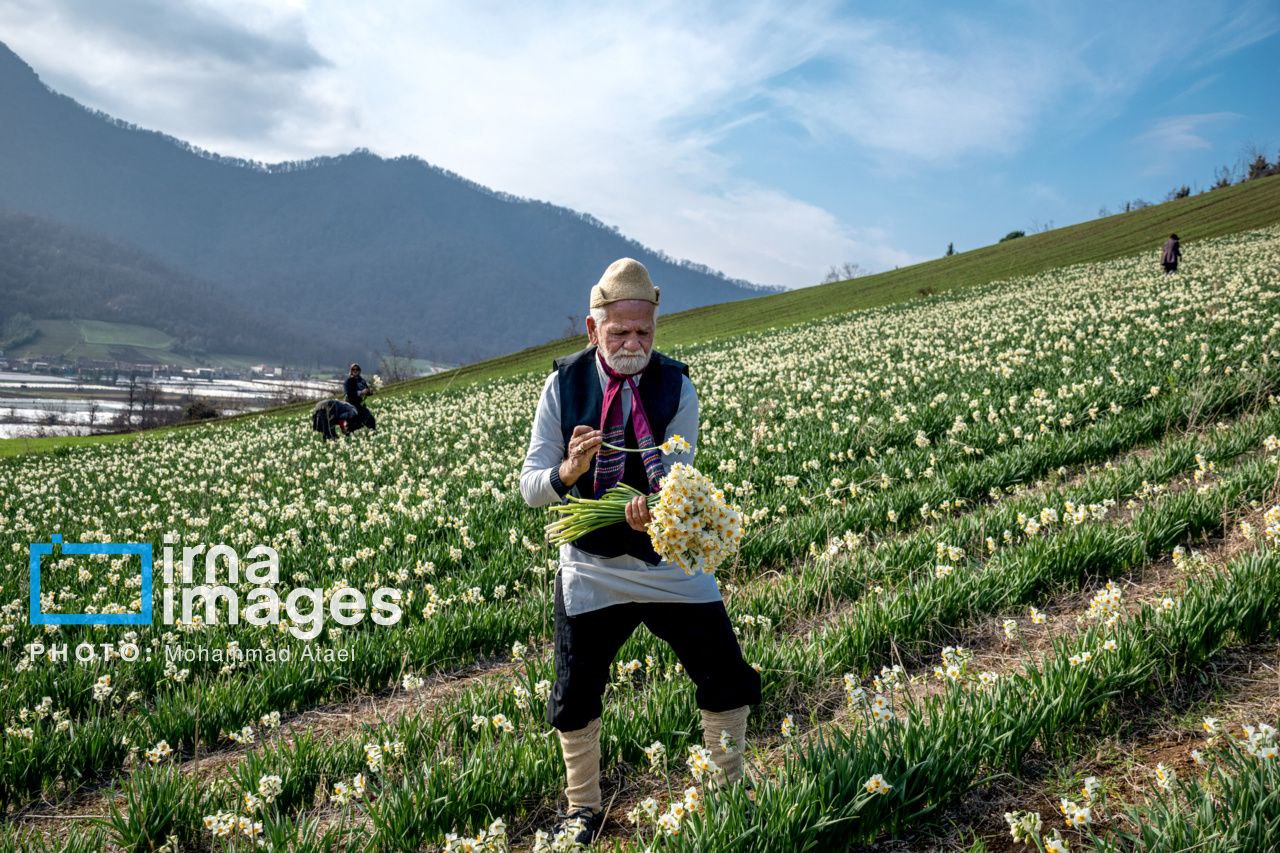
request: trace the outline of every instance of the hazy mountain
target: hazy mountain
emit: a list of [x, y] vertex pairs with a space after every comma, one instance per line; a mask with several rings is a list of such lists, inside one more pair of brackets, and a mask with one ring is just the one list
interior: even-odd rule
[[120, 245], [70, 226], [52, 223], [31, 216], [0, 212], [0, 326], [11, 341], [32, 318], [102, 320], [134, 323], [158, 328], [177, 339], [175, 351], [195, 357], [211, 353], [272, 357], [298, 364], [319, 360], [328, 365], [326, 350], [285, 323], [260, 317], [224, 292], [223, 288], [176, 271], [136, 248]]
[[563, 334], [567, 315], [583, 315], [588, 289], [611, 260], [628, 255], [643, 261], [662, 288], [664, 312], [758, 295], [760, 290], [698, 266], [675, 262], [572, 210], [494, 192], [415, 158], [383, 159], [366, 152], [271, 166], [218, 157], [164, 135], [126, 125], [50, 91], [24, 62], [0, 44], [0, 207], [75, 225], [141, 248], [192, 276], [212, 281], [249, 305], [259, 317], [286, 319], [332, 349], [336, 361], [382, 348], [385, 339], [414, 341], [419, 355], [445, 361], [467, 361], [514, 350]]

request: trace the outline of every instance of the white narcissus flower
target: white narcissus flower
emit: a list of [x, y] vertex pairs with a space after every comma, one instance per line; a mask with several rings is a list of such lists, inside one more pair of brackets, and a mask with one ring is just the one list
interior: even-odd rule
[[690, 443], [679, 434], [674, 434], [659, 446], [660, 451], [665, 454], [687, 453], [691, 448]]
[[711, 752], [701, 745], [690, 745], [686, 762], [695, 779], [700, 782], [710, 778], [720, 769], [712, 758]]
[[1006, 822], [1009, 826], [1012, 839], [1016, 842], [1025, 844], [1034, 842], [1042, 828], [1042, 818], [1038, 812], [1027, 811], [1023, 812], [1009, 812], [1004, 815]]
[[1043, 837], [1042, 839], [1046, 853], [1069, 853], [1070, 849], [1069, 841], [1061, 835], [1059, 831], [1055, 829], [1052, 837]]
[[869, 793], [879, 795], [886, 795], [891, 791], [893, 786], [887, 783], [882, 774], [878, 773], [870, 777], [864, 784], [864, 790]]
[[660, 771], [665, 766], [666, 748], [660, 741], [655, 741], [643, 749], [649, 761], [651, 770]]

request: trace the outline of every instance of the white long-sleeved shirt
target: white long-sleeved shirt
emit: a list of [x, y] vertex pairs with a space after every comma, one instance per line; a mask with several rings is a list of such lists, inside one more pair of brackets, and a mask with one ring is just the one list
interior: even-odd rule
[[[665, 561], [653, 566], [626, 553], [614, 558], [598, 557], [566, 544], [560, 548], [559, 572], [566, 613], [575, 615], [619, 603], [649, 602], [703, 603], [721, 600], [721, 595], [713, 574], [700, 573], [690, 576], [675, 564]], [[566, 450], [561, 428], [558, 374], [554, 370], [546, 380], [534, 419], [530, 443], [520, 477], [520, 492], [530, 507], [542, 507], [561, 502], [550, 480], [552, 471], [565, 457]], [[662, 437], [655, 436], [655, 443], [661, 443], [677, 433], [689, 441], [690, 449], [684, 453], [661, 454], [667, 470], [677, 461], [692, 465], [698, 432], [698, 401], [695, 389], [688, 376], [684, 376], [677, 410]], [[624, 384], [620, 392], [624, 426], [630, 418], [631, 394], [629, 384]], [[602, 390], [606, 387], [607, 378], [597, 359], [596, 366]]]

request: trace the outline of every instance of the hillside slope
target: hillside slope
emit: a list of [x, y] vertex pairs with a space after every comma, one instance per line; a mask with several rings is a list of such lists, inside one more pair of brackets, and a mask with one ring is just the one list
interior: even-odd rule
[[[872, 276], [664, 316], [659, 319], [658, 348], [710, 340], [730, 334], [788, 325], [829, 315], [919, 298], [921, 290], [941, 292], [1072, 265], [1149, 252], [1154, 266], [1158, 247], [1171, 231], [1183, 238], [1185, 264], [1195, 265], [1195, 241], [1280, 223], [1280, 176], [1273, 176], [1127, 213], [1075, 225]], [[401, 384], [381, 394], [420, 394], [533, 370], [549, 370], [552, 358], [583, 346], [584, 338], [565, 338], [508, 355]], [[164, 429], [146, 433], [116, 436], [0, 440], [0, 457], [103, 441], [129, 440], [137, 435], [164, 434]], [[293, 416], [304, 407], [290, 406], [238, 417]]]
[[[147, 325], [173, 338], [171, 351], [197, 360], [210, 353], [270, 356], [299, 366], [324, 355], [326, 350], [296, 331], [288, 321], [269, 321], [208, 282], [197, 280], [163, 264], [141, 250], [113, 242], [75, 228], [0, 210], [0, 328], [7, 328], [8, 321], [24, 314], [37, 321], [82, 320]], [[47, 357], [57, 349], [55, 341], [46, 346], [38, 337], [12, 348], [0, 344], [8, 355]], [[154, 360], [145, 354], [96, 352], [91, 356], [144, 362]]]
[[[1072, 265], [1149, 252], [1155, 265], [1159, 248], [1170, 233], [1178, 233], [1183, 243], [1185, 262], [1195, 263], [1194, 241], [1280, 223], [1280, 176], [1274, 176], [1126, 213], [1069, 226], [895, 270], [855, 279], [785, 292], [736, 303], [708, 306], [659, 318], [658, 346], [693, 343], [736, 333], [778, 327], [833, 314], [879, 306], [950, 290]], [[582, 345], [578, 339], [563, 339], [402, 385], [404, 392], [484, 379], [535, 369], [549, 368], [551, 358]]]

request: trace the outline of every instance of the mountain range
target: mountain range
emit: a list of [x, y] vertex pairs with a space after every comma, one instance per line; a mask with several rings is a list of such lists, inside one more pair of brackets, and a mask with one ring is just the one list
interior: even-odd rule
[[[0, 43], [0, 210], [29, 219], [0, 221], [5, 228], [20, 220], [28, 234], [42, 230], [29, 218], [73, 229], [76, 242], [106, 240], [151, 270], [171, 269], [173, 294], [199, 293], [183, 329], [170, 312], [151, 312], [160, 329], [186, 338], [199, 325], [199, 346], [210, 352], [239, 350], [259, 324], [280, 330], [279, 340], [263, 339], [259, 351], [289, 350], [339, 363], [411, 342], [416, 356], [461, 364], [561, 337], [572, 321], [581, 326], [588, 288], [612, 260], [627, 255], [643, 262], [663, 291], [664, 313], [774, 292], [648, 248], [584, 213], [491, 190], [415, 157], [382, 158], [362, 149], [343, 155], [270, 165], [212, 154], [163, 134], [124, 123], [50, 90], [16, 54]], [[119, 319], [102, 299], [68, 299], [65, 304], [82, 319]], [[21, 268], [12, 264], [0, 287], [5, 303], [22, 278]], [[154, 280], [137, 291], [154, 293]]]

